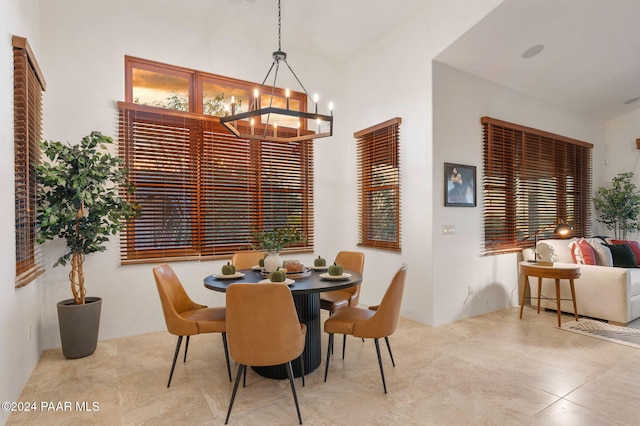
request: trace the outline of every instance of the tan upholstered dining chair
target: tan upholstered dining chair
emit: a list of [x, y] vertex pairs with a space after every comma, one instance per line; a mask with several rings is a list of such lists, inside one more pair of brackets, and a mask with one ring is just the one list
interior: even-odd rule
[[[329, 310], [330, 314], [343, 307], [348, 306], [357, 306], [359, 300], [361, 284], [344, 289], [320, 293], [321, 309]], [[342, 265], [345, 270], [358, 272], [362, 274], [364, 267], [364, 253], [360, 252], [340, 251], [335, 258], [335, 263]]]
[[324, 329], [329, 335], [329, 343], [327, 349], [327, 356], [324, 381], [327, 381], [331, 351], [333, 344], [334, 334], [338, 333], [357, 337], [374, 339], [385, 395], [387, 391], [379, 344], [379, 339], [384, 337], [394, 368], [395, 364], [389, 342], [388, 337], [394, 333], [397, 325], [406, 277], [407, 265], [403, 264], [393, 278], [380, 304], [367, 309], [355, 307], [345, 307], [338, 310], [324, 322]]
[[155, 279], [160, 298], [165, 320], [169, 333], [178, 336], [176, 347], [167, 387], [170, 385], [183, 338], [187, 336], [183, 362], [186, 362], [188, 348], [190, 336], [205, 333], [221, 333], [223, 342], [229, 379], [232, 380], [229, 359], [226, 330], [225, 308], [221, 307], [210, 308], [196, 303], [190, 299], [181, 283], [172, 268], [167, 264], [162, 264], [153, 269]]
[[229, 420], [241, 375], [246, 376], [246, 366], [272, 366], [285, 364], [288, 377], [294, 400], [299, 422], [302, 422], [293, 376], [291, 361], [300, 357], [300, 368], [302, 372], [302, 382], [304, 387], [304, 364], [302, 356], [305, 345], [306, 325], [300, 324], [290, 289], [285, 284], [265, 284], [233, 283], [227, 288], [226, 297], [228, 342], [231, 355], [238, 363], [238, 369], [225, 423]]
[[231, 264], [235, 266], [237, 270], [244, 269], [249, 269], [254, 266], [259, 264], [259, 261], [267, 255], [263, 252], [259, 251], [244, 251], [240, 252], [235, 252], [232, 257]]

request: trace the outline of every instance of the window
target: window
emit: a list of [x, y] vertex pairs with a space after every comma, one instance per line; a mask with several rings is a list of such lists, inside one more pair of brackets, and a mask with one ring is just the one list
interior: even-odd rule
[[552, 224], [558, 220], [564, 220], [572, 226], [574, 235], [589, 236], [591, 231], [592, 144], [484, 116], [481, 120], [484, 136], [484, 204], [485, 254], [496, 254], [514, 252], [533, 245], [533, 234], [545, 228], [550, 228], [541, 232], [538, 238], [552, 238], [553, 229]]
[[[273, 106], [284, 108], [286, 103], [284, 89], [265, 86], [257, 101], [252, 94], [260, 85], [255, 83], [137, 58], [125, 56], [125, 102], [180, 111], [186, 111], [215, 116], [224, 116], [231, 113], [232, 97], [236, 104], [235, 113], [248, 111], [251, 102], [256, 102], [258, 108], [267, 106], [271, 100], [271, 92], [275, 93]], [[301, 92], [290, 91], [290, 110], [307, 111], [307, 95]], [[296, 128], [297, 122], [292, 121], [292, 117], [284, 116], [275, 120], [282, 126]]]
[[363, 246], [396, 251], [400, 251], [400, 190], [399, 167], [399, 126], [401, 122], [401, 118], [394, 118], [378, 125], [357, 132], [353, 135], [357, 140], [359, 199], [360, 224], [359, 229], [359, 245]]
[[34, 56], [26, 39], [14, 35], [12, 39], [14, 58], [14, 141], [15, 163], [15, 221], [16, 243], [16, 288], [26, 285], [43, 273], [39, 247], [36, 242], [37, 235], [36, 220], [36, 185], [34, 167], [40, 160], [40, 149], [39, 145], [42, 135], [42, 93], [45, 89], [45, 82]]
[[[225, 104], [232, 95], [248, 105], [250, 89], [254, 84], [208, 74], [192, 86], [207, 89], [198, 100], [185, 102], [196, 107], [190, 112], [183, 112], [178, 108], [164, 108], [153, 102], [143, 105], [120, 101], [120, 153], [136, 191], [132, 199], [141, 205], [140, 216], [128, 223], [121, 235], [121, 258], [123, 263], [154, 262], [161, 260], [188, 260], [225, 256], [237, 251], [252, 248], [254, 231], [293, 224], [303, 230], [307, 239], [305, 243], [285, 250], [292, 252], [313, 250], [313, 149], [312, 140], [286, 144], [238, 139], [227, 131], [215, 115], [226, 110]], [[218, 102], [217, 106], [207, 110], [208, 101]], [[161, 98], [171, 91], [155, 92]], [[205, 74], [193, 71], [196, 80]], [[155, 70], [162, 73], [162, 65], [155, 64]], [[175, 67], [167, 66], [168, 73], [175, 72]]]

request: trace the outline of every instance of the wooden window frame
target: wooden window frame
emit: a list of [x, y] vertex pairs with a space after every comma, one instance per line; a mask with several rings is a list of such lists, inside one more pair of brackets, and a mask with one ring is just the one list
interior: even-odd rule
[[[254, 89], [259, 89], [259, 84], [252, 82], [186, 68], [130, 56], [125, 56], [125, 102], [133, 104], [133, 69], [136, 68], [189, 79], [189, 112], [203, 114], [203, 90], [205, 81], [246, 90], [252, 98]], [[290, 90], [290, 100], [298, 101], [302, 112], [307, 112], [308, 100], [306, 93]], [[284, 98], [287, 89], [265, 85], [260, 97], [272, 94]], [[301, 125], [304, 131], [307, 127], [306, 120], [302, 120]], [[259, 98], [257, 108], [266, 107]]]
[[[128, 171], [130, 180], [137, 188], [136, 194], [128, 198], [141, 204], [141, 216], [129, 222], [121, 234], [121, 262], [125, 264], [229, 257], [233, 252], [250, 249], [256, 242], [250, 229], [259, 230], [288, 225], [296, 225], [305, 233], [306, 242], [287, 249], [283, 252], [313, 252], [314, 237], [313, 222], [313, 142], [309, 140], [289, 144], [239, 139], [232, 135], [219, 121], [219, 117], [202, 114], [202, 96], [194, 102], [194, 111], [186, 112], [127, 102], [119, 102], [120, 120], [119, 130], [120, 154]], [[166, 164], [157, 170], [167, 170], [188, 164], [187, 174], [182, 181], [186, 187], [180, 193], [178, 181], [172, 183], [172, 194], [183, 193], [184, 203], [181, 208], [184, 213], [165, 213], [162, 200], [152, 205], [142, 199], [165, 184], [148, 164], [155, 162], [159, 164], [166, 158]], [[178, 232], [189, 243], [179, 244], [165, 240], [162, 244], [143, 239], [152, 235], [151, 229], [158, 226], [157, 217], [181, 218]], [[229, 209], [242, 204], [243, 210], [237, 216], [247, 234], [234, 237], [234, 232], [216, 231], [216, 225], [232, 218]], [[149, 61], [125, 57], [126, 99], [132, 100], [131, 69]], [[195, 94], [202, 93], [202, 82], [220, 77], [212, 74], [193, 71]], [[256, 84], [221, 76], [217, 83], [253, 90]], [[225, 161], [236, 169], [227, 176], [221, 171]], [[184, 146], [180, 147], [174, 132], [184, 132]], [[163, 63], [146, 64], [157, 72], [163, 72]], [[189, 70], [168, 65], [168, 72]], [[284, 89], [276, 88], [275, 94], [284, 96]], [[167, 228], [161, 228], [156, 234], [165, 236]], [[306, 94], [299, 104], [306, 109]], [[225, 203], [224, 190], [230, 194]], [[145, 208], [151, 217], [144, 218]], [[165, 177], [172, 180], [170, 172]], [[163, 151], [163, 143], [169, 151]], [[283, 132], [294, 130], [283, 128]]]
[[14, 59], [14, 132], [15, 186], [16, 273], [15, 286], [20, 287], [27, 285], [43, 273], [41, 250], [37, 241], [36, 210], [37, 195], [36, 191], [35, 166], [40, 162], [41, 154], [40, 141], [42, 137], [42, 93], [46, 88], [46, 82], [26, 38], [13, 35], [12, 40]]
[[[354, 133], [357, 145], [358, 170], [359, 210], [359, 246], [401, 252], [401, 234], [400, 165], [400, 125], [402, 121], [399, 116], [379, 124]], [[377, 215], [371, 201], [370, 195], [380, 191], [390, 191], [392, 195], [392, 204], [395, 218], [391, 224], [384, 218]], [[372, 238], [372, 234], [376, 233], [375, 229], [379, 226], [387, 226], [392, 225], [395, 239], [389, 240]], [[380, 164], [385, 163], [391, 165], [391, 169], [384, 172], [384, 180], [390, 181], [383, 184], [376, 183], [376, 177], [374, 173], [374, 163]]]
[[537, 239], [552, 238], [554, 221], [559, 220], [567, 221], [573, 228], [573, 235], [589, 237], [591, 233], [592, 162], [593, 144], [544, 131], [488, 117], [482, 117], [483, 141], [484, 255], [490, 255], [517, 252], [534, 244], [533, 235], [539, 232]]

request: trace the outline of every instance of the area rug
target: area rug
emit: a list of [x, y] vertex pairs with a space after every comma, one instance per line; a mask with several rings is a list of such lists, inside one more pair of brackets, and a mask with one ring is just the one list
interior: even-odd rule
[[640, 327], [640, 322], [636, 321], [629, 323], [626, 327], [609, 324], [605, 322], [585, 318], [578, 321], [572, 321], [564, 323], [561, 328], [563, 330], [577, 333], [608, 341], [633, 347], [640, 349]]

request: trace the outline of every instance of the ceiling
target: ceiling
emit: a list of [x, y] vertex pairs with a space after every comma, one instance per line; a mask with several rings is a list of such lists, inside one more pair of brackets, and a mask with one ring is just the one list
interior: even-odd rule
[[[524, 93], [595, 118], [608, 119], [640, 107], [640, 101], [625, 105], [626, 101], [640, 96], [640, 0], [506, 0], [438, 56], [438, 61]], [[390, 3], [384, 0], [282, 0], [282, 49], [295, 46], [345, 60], [398, 26], [426, 7], [424, 0], [401, 0]], [[224, 1], [225, 19], [237, 21], [250, 28], [258, 25], [265, 30], [273, 27], [275, 49], [277, 41], [277, 1], [271, 0], [145, 0], [156, 7], [160, 4], [179, 13], [205, 14], [219, 18], [220, 2]], [[539, 44], [545, 45], [540, 55], [525, 60], [521, 55], [528, 49]]]
[[[626, 101], [640, 96], [640, 0], [507, 0], [444, 51], [436, 60], [519, 91], [595, 118], [609, 119], [640, 107], [640, 100], [626, 105]], [[523, 52], [539, 43], [545, 46], [540, 54], [528, 59], [522, 57]]]

